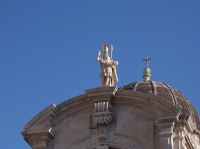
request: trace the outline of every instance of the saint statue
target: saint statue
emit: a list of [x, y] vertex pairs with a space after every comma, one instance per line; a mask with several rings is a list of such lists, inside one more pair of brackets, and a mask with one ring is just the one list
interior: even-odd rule
[[[100, 57], [100, 51], [99, 51], [97, 56], [96, 59], [99, 63], [100, 62], [101, 73], [100, 75], [102, 83], [102, 85], [111, 86], [115, 85], [113, 84], [119, 81], [118, 80], [116, 70], [116, 66], [118, 65], [118, 61], [113, 61], [112, 58], [109, 57], [108, 52], [108, 46], [104, 44], [102, 46], [103, 53], [104, 51], [104, 56], [102, 57]], [[111, 48], [111, 53], [113, 49], [112, 50], [112, 45]], [[111, 54], [112, 56], [112, 53]]]

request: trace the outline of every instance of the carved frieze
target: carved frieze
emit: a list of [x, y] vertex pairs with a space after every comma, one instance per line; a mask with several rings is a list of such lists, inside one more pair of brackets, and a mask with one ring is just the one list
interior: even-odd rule
[[94, 114], [93, 117], [93, 121], [95, 125], [107, 125], [112, 121], [112, 117], [113, 113], [108, 111], [104, 112], [99, 112]]

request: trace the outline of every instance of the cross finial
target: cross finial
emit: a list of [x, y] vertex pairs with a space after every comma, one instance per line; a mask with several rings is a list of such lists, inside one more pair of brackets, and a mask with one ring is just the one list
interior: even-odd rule
[[146, 61], [146, 68], [148, 68], [148, 61], [152, 59], [147, 57], [149, 56], [147, 54], [146, 59], [142, 60], [145, 61]]

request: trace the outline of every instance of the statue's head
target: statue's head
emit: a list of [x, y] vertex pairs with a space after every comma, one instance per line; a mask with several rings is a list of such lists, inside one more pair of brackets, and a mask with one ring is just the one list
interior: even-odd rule
[[102, 49], [105, 55], [105, 53], [108, 53], [108, 46], [106, 44], [102, 44]]
[[102, 49], [104, 53], [103, 59], [106, 60], [110, 59], [109, 55], [108, 54], [108, 46], [105, 44], [103, 44], [102, 47]]

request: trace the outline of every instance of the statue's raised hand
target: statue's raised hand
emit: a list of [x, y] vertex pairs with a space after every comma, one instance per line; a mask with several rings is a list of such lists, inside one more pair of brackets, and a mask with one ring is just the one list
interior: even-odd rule
[[99, 49], [98, 54], [99, 57], [101, 53]]

